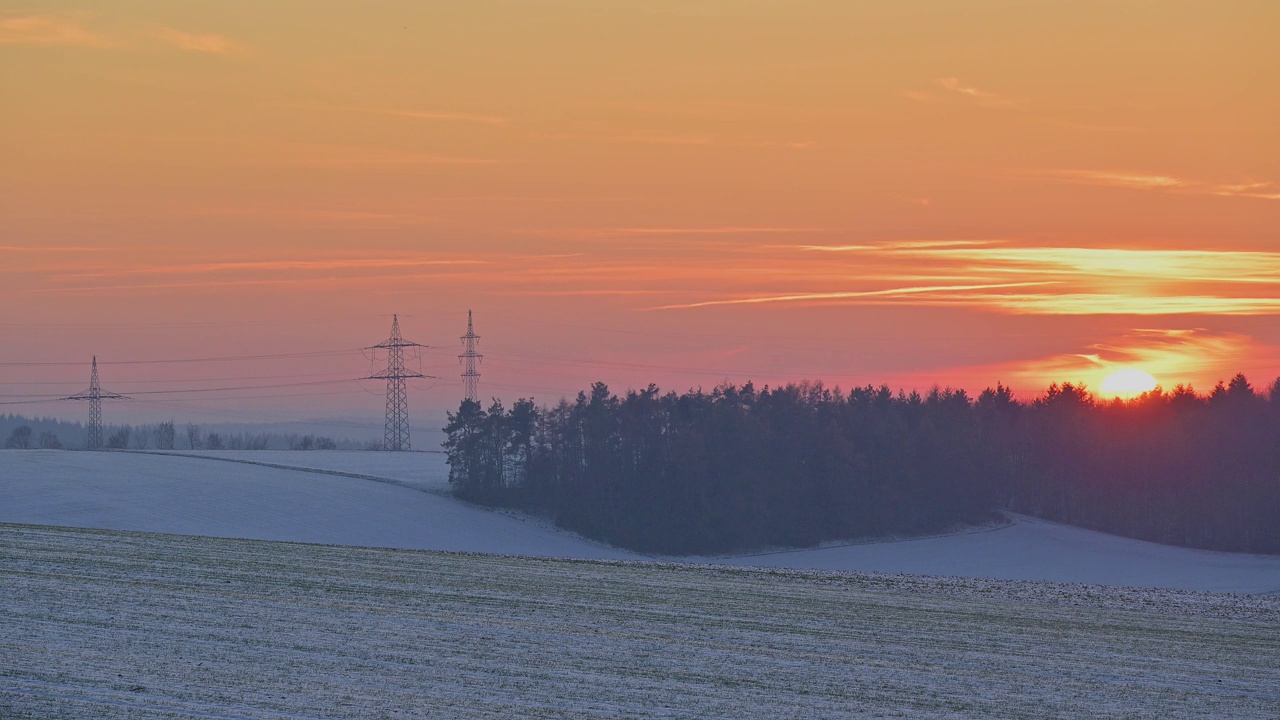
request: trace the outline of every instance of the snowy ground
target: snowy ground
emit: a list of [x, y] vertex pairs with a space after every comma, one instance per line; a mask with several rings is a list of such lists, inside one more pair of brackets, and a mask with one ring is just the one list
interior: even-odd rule
[[[538, 520], [470, 507], [447, 496], [447, 467], [440, 453], [224, 451], [198, 458], [183, 454], [94, 453], [55, 451], [0, 451], [0, 522], [7, 522], [380, 547], [609, 559], [637, 559], [638, 555], [585, 540]], [[869, 543], [738, 557], [694, 559], [721, 564], [1033, 580], [1248, 593], [1280, 593], [1280, 558], [1191, 550], [1127, 539], [1017, 516], [1008, 527], [906, 541]]]
[[0, 643], [0, 714], [5, 720], [198, 718], [294, 720], [325, 718], [664, 718], [986, 717], [1273, 718], [1280, 716], [1280, 598], [1021, 582], [414, 552], [0, 524], [4, 614]]

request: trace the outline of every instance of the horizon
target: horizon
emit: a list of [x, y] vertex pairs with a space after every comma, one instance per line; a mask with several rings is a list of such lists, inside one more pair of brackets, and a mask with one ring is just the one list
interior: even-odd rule
[[217, 423], [363, 417], [380, 427], [386, 393], [365, 350], [388, 338], [393, 312], [406, 339], [426, 344], [408, 395], [411, 428], [456, 409], [464, 393], [458, 356], [470, 309], [480, 338], [479, 396], [553, 404], [603, 381], [613, 390], [821, 381], [829, 387], [958, 388], [975, 395], [1000, 382], [1028, 402], [1054, 383], [1082, 384], [1098, 397], [1132, 394], [1148, 377], [1167, 391], [1186, 384], [1202, 395], [1241, 372], [1263, 393], [1280, 374], [1280, 145], [1274, 138], [1280, 58], [1267, 31], [1280, 21], [1280, 5], [1262, 0], [1085, 3], [911, 2], [681, 3], [479, 2], [457, 7], [379, 0], [354, 11], [251, 3], [23, 2], [0, 13], [0, 47], [12, 109], [0, 119], [0, 349], [0, 411], [84, 420], [88, 408], [41, 400], [88, 388], [90, 358], [97, 356], [103, 389], [136, 397], [104, 408], [106, 424], [175, 418]]

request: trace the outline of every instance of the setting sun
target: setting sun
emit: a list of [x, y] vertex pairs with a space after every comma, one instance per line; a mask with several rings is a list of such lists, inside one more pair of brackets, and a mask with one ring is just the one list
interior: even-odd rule
[[1157, 385], [1156, 379], [1148, 373], [1138, 369], [1128, 368], [1111, 373], [1103, 380], [1100, 388], [1102, 393], [1117, 397], [1132, 397], [1153, 390]]

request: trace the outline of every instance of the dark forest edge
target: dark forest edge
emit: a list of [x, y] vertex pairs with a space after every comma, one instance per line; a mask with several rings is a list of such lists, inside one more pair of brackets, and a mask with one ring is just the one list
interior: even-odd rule
[[825, 541], [923, 534], [988, 520], [1002, 509], [1160, 543], [1227, 551], [1280, 554], [1280, 379], [1264, 395], [1239, 374], [1204, 397], [1181, 385], [1170, 393], [1158, 389], [1128, 401], [1098, 401], [1082, 386], [1055, 384], [1032, 402], [1020, 402], [1000, 384], [972, 399], [964, 390], [934, 389], [924, 395], [868, 386], [844, 393], [812, 382], [758, 390], [751, 384], [663, 395], [655, 386], [617, 396], [602, 383], [550, 409], [521, 398], [508, 410], [496, 398], [488, 409], [466, 400], [444, 428], [452, 489], [458, 497], [478, 504], [518, 508], [552, 518], [558, 525], [597, 540], [643, 552], [678, 555], [725, 553], [772, 547], [809, 547]]

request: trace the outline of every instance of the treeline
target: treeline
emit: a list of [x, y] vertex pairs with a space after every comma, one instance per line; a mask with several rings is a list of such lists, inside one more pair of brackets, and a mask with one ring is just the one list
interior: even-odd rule
[[772, 389], [727, 385], [708, 392], [662, 393], [654, 386], [618, 397], [600, 382], [571, 402], [544, 409], [522, 399], [508, 410], [496, 399], [488, 409], [465, 400], [445, 428], [451, 483], [457, 496], [477, 503], [516, 507], [550, 516], [561, 526], [625, 548], [665, 554], [717, 553], [778, 546], [803, 547], [830, 540], [926, 533], [988, 519], [1000, 508], [1158, 542], [1222, 550], [1280, 554], [1280, 392], [1257, 393], [1242, 374], [1203, 397], [1182, 386], [1169, 393], [1157, 390], [1130, 401], [1099, 402], [1082, 387], [1055, 384], [1033, 402], [1020, 402], [1002, 385], [972, 398], [962, 390], [934, 389], [924, 395], [868, 386], [845, 393], [812, 383]]
[[0, 438], [4, 438], [4, 447], [9, 448], [23, 446], [34, 448], [58, 449], [64, 447], [83, 447], [88, 430], [81, 424], [50, 417], [30, 417], [14, 414], [2, 414], [0, 418]]
[[[206, 431], [194, 423], [178, 424], [172, 420], [153, 424], [115, 425], [103, 427], [103, 445], [106, 449], [213, 450], [257, 450], [280, 449], [303, 450], [331, 450], [354, 445], [350, 442], [340, 443], [330, 437], [311, 434], [287, 434], [260, 432], [236, 432], [210, 429]], [[0, 416], [0, 436], [4, 436], [3, 449], [81, 449], [86, 447], [88, 432], [84, 425], [48, 418], [30, 419], [15, 415]]]

